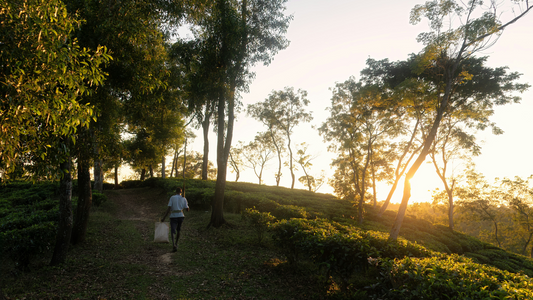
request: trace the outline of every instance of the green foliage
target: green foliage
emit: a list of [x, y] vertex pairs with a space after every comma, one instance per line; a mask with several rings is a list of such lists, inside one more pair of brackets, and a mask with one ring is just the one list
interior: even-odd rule
[[383, 260], [378, 263], [382, 276], [380, 283], [371, 287], [379, 297], [387, 299], [530, 299], [533, 295], [533, 290], [531, 289], [532, 279], [522, 274], [503, 271], [493, 267], [477, 264], [466, 258], [453, 255], [445, 257], [417, 258], [407, 258], [392, 260]]
[[257, 243], [260, 244], [262, 243], [266, 233], [268, 230], [270, 225], [276, 218], [267, 212], [260, 212], [252, 208], [246, 208], [243, 213], [242, 216], [253, 228], [257, 235]]
[[42, 1], [31, 0], [19, 1], [8, 0], [0, 2], [0, 18], [2, 22], [0, 33], [3, 38], [0, 53], [2, 64], [0, 68], [0, 93], [4, 99], [0, 105], [1, 116], [0, 121], [0, 139], [2, 143], [1, 161], [8, 170], [13, 170], [22, 156], [31, 155], [39, 160], [52, 159], [57, 164], [61, 156], [50, 155], [50, 150], [60, 137], [73, 133], [79, 125], [87, 126], [94, 115], [92, 105], [78, 102], [79, 97], [90, 92], [91, 88], [102, 83], [105, 75], [99, 66], [111, 58], [103, 47], [96, 47], [92, 51], [81, 47], [76, 39], [72, 35], [74, 30], [82, 24], [82, 20], [68, 13], [65, 4], [60, 0]]
[[107, 201], [107, 197], [105, 194], [99, 193], [93, 191], [92, 196], [92, 202], [94, 206], [99, 207], [105, 202]]
[[278, 205], [272, 213], [279, 219], [303, 218], [307, 218], [308, 214], [305, 208], [299, 206], [291, 205]]
[[399, 258], [407, 256], [424, 257], [431, 256], [432, 252], [418, 245], [405, 241], [389, 241], [387, 236], [383, 233], [371, 231], [365, 231], [355, 227], [341, 225], [335, 222], [321, 219], [311, 220], [297, 219], [282, 220], [272, 225], [273, 238], [276, 244], [286, 256], [289, 262], [293, 264], [303, 259], [308, 259], [318, 266], [322, 268], [326, 278], [333, 276], [341, 282], [345, 288], [356, 273], [366, 272], [371, 262], [377, 258]]
[[57, 199], [52, 198], [57, 190], [58, 185], [55, 183], [48, 183], [36, 184], [15, 182], [4, 186], [0, 193], [0, 252], [13, 259], [19, 268], [26, 268], [32, 257], [46, 253], [50, 251], [55, 240], [57, 223], [59, 219], [59, 211]]

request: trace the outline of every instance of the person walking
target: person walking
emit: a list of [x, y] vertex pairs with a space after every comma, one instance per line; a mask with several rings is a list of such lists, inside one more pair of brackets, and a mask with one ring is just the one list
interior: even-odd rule
[[[184, 220], [185, 216], [183, 210], [189, 211], [187, 199], [181, 196], [182, 189], [178, 187], [175, 192], [176, 194], [170, 197], [167, 210], [161, 221], [163, 223], [166, 217], [170, 212], [170, 217], [171, 233], [173, 248], [173, 252], [177, 252], [177, 245], [180, 234], [181, 226]], [[176, 234], [176, 240], [173, 239]]]

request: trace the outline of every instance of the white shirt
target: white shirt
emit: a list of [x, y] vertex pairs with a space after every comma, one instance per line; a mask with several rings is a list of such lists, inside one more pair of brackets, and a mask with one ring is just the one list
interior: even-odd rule
[[169, 200], [168, 206], [171, 207], [171, 211], [170, 218], [173, 218], [184, 217], [184, 215], [182, 211], [183, 209], [188, 208], [188, 203], [186, 199], [180, 195], [177, 194], [172, 196]]

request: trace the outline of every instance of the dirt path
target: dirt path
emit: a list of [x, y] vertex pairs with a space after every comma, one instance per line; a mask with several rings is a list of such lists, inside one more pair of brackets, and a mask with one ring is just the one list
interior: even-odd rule
[[[116, 217], [121, 220], [128, 220], [133, 221], [137, 229], [141, 234], [142, 238], [147, 242], [152, 242], [153, 236], [154, 223], [160, 219], [166, 210], [168, 202], [167, 196], [164, 190], [154, 188], [146, 187], [142, 188], [126, 189], [114, 191], [110, 191], [106, 193], [110, 201], [114, 202], [117, 208]], [[151, 262], [155, 262], [162, 267], [171, 263], [172, 258], [171, 248], [169, 244], [168, 250], [163, 252], [155, 247], [149, 247], [145, 253], [139, 255], [136, 259], [140, 261]]]
[[165, 190], [147, 187], [146, 187], [144, 188], [126, 189], [110, 192], [106, 195], [117, 205], [117, 218], [124, 220], [156, 221], [163, 215], [168, 203], [168, 197], [164, 191]]

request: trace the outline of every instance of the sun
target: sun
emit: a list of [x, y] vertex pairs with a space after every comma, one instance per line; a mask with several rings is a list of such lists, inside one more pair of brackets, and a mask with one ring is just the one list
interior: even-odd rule
[[[430, 164], [423, 164], [411, 180], [411, 196], [409, 201], [409, 205], [416, 202], [432, 202], [432, 191], [438, 188], [442, 189], [443, 185], [442, 182], [436, 173], [434, 167]], [[391, 200], [391, 203], [401, 203], [403, 193], [405, 176], [400, 181]], [[391, 184], [379, 183], [377, 191], [378, 200], [381, 201], [385, 200], [389, 192], [392, 185]]]

